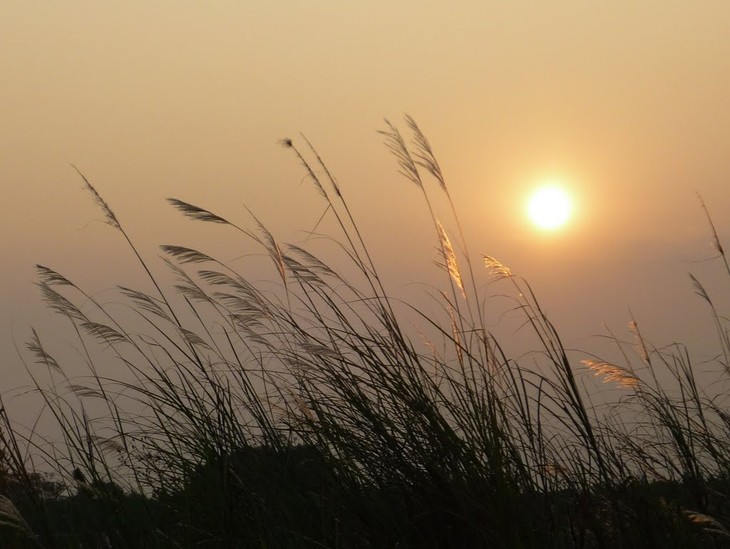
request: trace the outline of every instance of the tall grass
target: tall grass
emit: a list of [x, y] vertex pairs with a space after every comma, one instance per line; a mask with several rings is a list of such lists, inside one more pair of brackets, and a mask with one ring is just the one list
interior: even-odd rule
[[[342, 188], [309, 142], [281, 141], [302, 167], [336, 225], [325, 238], [337, 246], [324, 256], [314, 239], [306, 246], [280, 242], [251, 211], [251, 229], [177, 198], [168, 203], [194, 222], [213, 223], [257, 245], [270, 260], [272, 285], [254, 284], [244, 273], [203, 252], [175, 243], [160, 247], [177, 282], [166, 287], [135, 246], [116, 213], [82, 174], [85, 186], [151, 281], [152, 293], [119, 286], [118, 292], [134, 316], [118, 315], [58, 271], [38, 265], [38, 286], [47, 305], [70, 322], [89, 375], [74, 379], [34, 330], [27, 348], [35, 363], [25, 365], [44, 414], [54, 419], [59, 438], [53, 441], [12, 421], [4, 405], [0, 410], [0, 538], [16, 546], [67, 547], [209, 546], [254, 547], [722, 547], [730, 544], [728, 490], [730, 415], [718, 395], [708, 395], [697, 381], [696, 366], [682, 345], [654, 349], [633, 322], [634, 343], [616, 342], [626, 360], [617, 365], [596, 358], [575, 364], [528, 283], [492, 256], [472, 258], [444, 175], [429, 142], [413, 119], [407, 116], [408, 139], [389, 121], [382, 134], [404, 178], [418, 188], [432, 221], [443, 279], [435, 291], [442, 315], [435, 316], [388, 293]], [[509, 292], [537, 351], [529, 363], [508, 356], [486, 325], [484, 280], [490, 278]], [[691, 279], [715, 320], [722, 353], [717, 359], [726, 377], [730, 363], [729, 327], [698, 280]], [[581, 378], [592, 373], [614, 384], [619, 396], [611, 405], [594, 406]], [[710, 225], [720, 259], [728, 263], [714, 227]], [[436, 203], [445, 199], [449, 216], [440, 219]], [[407, 327], [416, 318], [419, 334]]]

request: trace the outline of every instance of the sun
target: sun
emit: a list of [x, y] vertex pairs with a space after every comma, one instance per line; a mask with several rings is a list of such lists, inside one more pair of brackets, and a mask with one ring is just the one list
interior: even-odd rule
[[572, 201], [570, 195], [562, 188], [558, 186], [553, 185], [541, 187], [532, 193], [528, 202], [527, 208], [527, 212], [530, 219], [535, 226], [543, 230], [555, 230], [564, 226], [570, 218], [572, 213]]

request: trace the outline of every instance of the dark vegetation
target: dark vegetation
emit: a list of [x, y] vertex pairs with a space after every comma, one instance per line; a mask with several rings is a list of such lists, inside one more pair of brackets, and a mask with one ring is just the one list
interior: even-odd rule
[[[12, 421], [3, 405], [0, 422], [0, 545], [8, 547], [479, 547], [509, 548], [730, 547], [730, 413], [723, 400], [730, 355], [728, 325], [699, 281], [691, 279], [716, 322], [720, 353], [710, 366], [721, 372], [712, 395], [696, 381], [698, 368], [681, 345], [654, 349], [633, 322], [634, 343], [615, 342], [625, 358], [620, 364], [596, 360], [573, 363], [528, 284], [495, 259], [484, 255], [477, 266], [469, 255], [444, 177], [427, 140], [410, 117], [408, 141], [389, 123], [383, 135], [404, 176], [420, 190], [433, 223], [445, 284], [433, 292], [443, 314], [439, 319], [388, 295], [339, 185], [308, 141], [304, 152], [288, 139], [282, 143], [299, 160], [339, 230], [327, 238], [339, 251], [327, 259], [312, 248], [280, 243], [255, 217], [252, 231], [199, 207], [172, 198], [169, 203], [192, 220], [221, 224], [257, 244], [270, 258], [277, 287], [256, 285], [239, 272], [200, 251], [177, 245], [161, 246], [178, 283], [166, 288], [137, 251], [114, 212], [85, 178], [85, 183], [109, 222], [126, 240], [151, 282], [152, 293], [119, 287], [119, 294], [135, 317], [119, 316], [54, 269], [37, 266], [43, 300], [72, 325], [89, 376], [71, 378], [34, 330], [27, 348], [36, 363], [26, 365], [45, 417], [52, 417], [60, 437], [52, 442]], [[508, 357], [485, 325], [489, 307], [482, 278], [511, 295], [537, 350], [528, 360]], [[615, 403], [592, 405], [586, 374], [601, 376], [615, 386]], [[445, 204], [451, 221], [442, 223], [435, 212]], [[728, 263], [713, 226], [719, 260]], [[422, 334], [412, 333], [415, 318]]]

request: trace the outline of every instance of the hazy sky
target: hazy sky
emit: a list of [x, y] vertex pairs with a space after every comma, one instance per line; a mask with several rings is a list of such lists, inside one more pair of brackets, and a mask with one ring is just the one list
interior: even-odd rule
[[[33, 264], [44, 263], [100, 294], [117, 283], [147, 286], [130, 253], [85, 192], [72, 162], [96, 185], [145, 254], [154, 261], [159, 243], [195, 245], [229, 260], [247, 254], [247, 243], [223, 228], [190, 225], [163, 202], [172, 195], [245, 223], [245, 203], [284, 239], [297, 239], [318, 220], [323, 208], [294, 157], [278, 145], [278, 139], [304, 132], [329, 164], [357, 213], [394, 292], [413, 292], [412, 281], [443, 281], [433, 276], [435, 236], [417, 190], [400, 176], [378, 133], [384, 116], [403, 127], [403, 112], [413, 115], [428, 135], [444, 169], [474, 254], [489, 253], [528, 278], [569, 344], [589, 349], [605, 324], [622, 333], [632, 313], [657, 344], [681, 339], [704, 351], [713, 333], [702, 302], [693, 295], [687, 272], [694, 272], [727, 308], [729, 283], [716, 262], [699, 262], [714, 255], [708, 228], [695, 194], [701, 192], [730, 248], [730, 1], [434, 1], [350, 2], [149, 0], [121, 2], [0, 0], [0, 179], [4, 207], [0, 222], [0, 393], [24, 379], [12, 344], [25, 342], [31, 324], [51, 333], [58, 321], [42, 307], [34, 282]], [[563, 231], [549, 235], [539, 233], [525, 221], [524, 206], [529, 190], [546, 178], [561, 178], [576, 197], [576, 218]]]

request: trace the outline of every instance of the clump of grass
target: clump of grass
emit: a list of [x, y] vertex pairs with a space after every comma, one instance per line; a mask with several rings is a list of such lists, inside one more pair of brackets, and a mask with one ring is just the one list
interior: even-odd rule
[[[389, 294], [346, 199], [346, 192], [309, 142], [281, 141], [299, 162], [335, 222], [336, 254], [325, 254], [313, 244], [281, 243], [251, 211], [252, 229], [236, 224], [206, 209], [175, 198], [168, 203], [194, 222], [213, 223], [257, 245], [271, 259], [273, 285], [255, 285], [244, 273], [203, 252], [175, 243], [160, 247], [178, 282], [165, 289], [127, 234], [120, 219], [83, 174], [84, 184], [152, 283], [153, 293], [119, 286], [119, 298], [130, 306], [134, 319], [116, 314], [59, 272], [43, 265], [36, 268], [42, 298], [74, 328], [81, 357], [90, 369], [84, 379], [69, 378], [63, 365], [34, 330], [27, 349], [37, 363], [26, 366], [36, 394], [59, 430], [60, 441], [46, 441], [33, 429], [26, 433], [3, 412], [0, 433], [0, 510], [9, 528], [1, 536], [17, 545], [81, 546], [470, 547], [690, 547], [723, 546], [730, 512], [727, 501], [730, 413], [700, 388], [688, 353], [681, 347], [654, 349], [633, 323], [640, 365], [618, 339], [626, 364], [611, 364], [597, 358], [573, 363], [529, 284], [494, 257], [483, 255], [485, 269], [472, 262], [445, 176], [425, 135], [411, 117], [406, 118], [410, 139], [388, 121], [382, 134], [403, 176], [420, 191], [433, 226], [443, 284], [434, 290], [443, 315], [434, 316]], [[533, 338], [537, 358], [529, 363], [508, 356], [485, 324], [483, 277], [507, 287]], [[593, 406], [579, 377], [591, 372], [621, 387], [620, 398], [607, 410]], [[726, 352], [727, 325], [695, 278], [697, 291], [710, 305]], [[55, 481], [38, 478], [31, 456], [56, 473]], [[416, 317], [424, 340], [405, 327]], [[448, 216], [437, 216], [439, 196], [446, 201]], [[713, 225], [717, 251], [726, 259]]]

